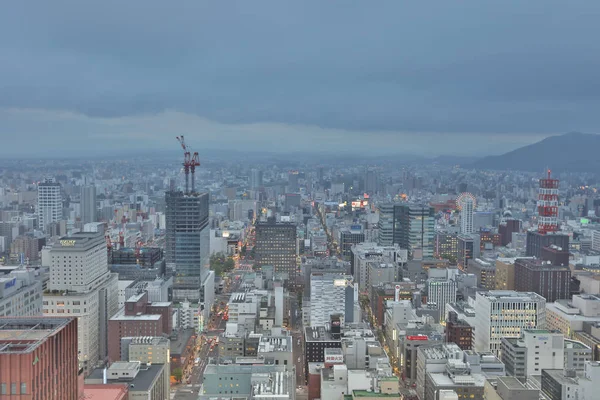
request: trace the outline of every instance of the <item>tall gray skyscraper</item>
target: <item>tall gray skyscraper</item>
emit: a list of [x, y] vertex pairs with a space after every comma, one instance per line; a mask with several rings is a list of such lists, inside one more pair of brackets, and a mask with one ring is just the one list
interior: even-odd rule
[[38, 222], [39, 226], [42, 231], [46, 231], [48, 223], [60, 221], [63, 215], [62, 190], [60, 183], [57, 183], [55, 179], [51, 178], [38, 185], [38, 202], [37, 206]]
[[256, 244], [255, 249], [257, 266], [273, 266], [276, 272], [288, 273], [290, 283], [295, 284], [296, 282], [297, 265], [296, 256], [296, 225], [292, 223], [279, 223], [271, 221], [256, 224]]
[[400, 248], [408, 250], [409, 258], [416, 259], [432, 258], [433, 254], [435, 238], [435, 216], [434, 209], [428, 205], [410, 204], [403, 203], [399, 204], [388, 203], [380, 205], [379, 209], [380, 215], [380, 227], [378, 240], [378, 244], [384, 246], [390, 246], [394, 244], [399, 244]]
[[167, 269], [174, 274], [173, 300], [177, 302], [187, 300], [193, 303], [202, 301], [201, 288], [204, 280], [208, 274], [210, 249], [209, 244], [210, 237], [209, 216], [209, 197], [207, 193], [191, 193], [185, 194], [180, 191], [167, 191], [166, 196], [166, 255]]
[[252, 169], [251, 172], [250, 179], [250, 183], [251, 189], [256, 189], [262, 186], [263, 184], [263, 173], [261, 170], [257, 169]]
[[81, 219], [82, 223], [86, 223], [97, 222], [96, 190], [96, 186], [92, 185], [81, 186], [81, 204]]
[[299, 172], [295, 170], [288, 172], [288, 184], [287, 191], [291, 193], [295, 193], [299, 191], [298, 178]]

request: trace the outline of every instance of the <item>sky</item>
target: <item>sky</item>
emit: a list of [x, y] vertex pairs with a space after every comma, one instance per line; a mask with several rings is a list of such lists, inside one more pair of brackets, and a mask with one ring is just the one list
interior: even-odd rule
[[478, 0], [384, 1], [267, 1], [143, 0], [82, 2], [76, 0], [24, 1], [5, 3], [0, 14], [0, 156], [90, 154], [104, 154], [117, 148], [143, 150], [178, 149], [174, 137], [182, 134], [195, 149], [212, 148], [274, 152], [321, 151], [379, 154], [476, 155], [499, 154], [553, 135], [574, 131], [600, 134], [600, 1], [510, 0], [491, 2]]

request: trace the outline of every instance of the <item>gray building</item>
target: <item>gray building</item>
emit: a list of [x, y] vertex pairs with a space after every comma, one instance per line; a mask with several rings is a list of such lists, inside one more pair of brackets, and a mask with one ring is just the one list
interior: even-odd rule
[[204, 302], [202, 286], [208, 274], [210, 230], [209, 225], [209, 197], [207, 193], [191, 193], [185, 194], [180, 191], [166, 192], [166, 256], [167, 270], [174, 275], [173, 292], [173, 300], [179, 302], [187, 299], [191, 302]]
[[409, 259], [418, 259], [433, 258], [434, 254], [435, 234], [435, 216], [434, 209], [428, 205], [412, 204], [384, 204], [379, 207], [380, 215], [380, 226], [378, 244], [384, 246], [390, 246], [398, 243], [400, 247], [408, 250]]
[[81, 216], [81, 222], [84, 224], [98, 221], [97, 213], [96, 198], [96, 187], [92, 185], [81, 186], [80, 198]]
[[272, 265], [277, 273], [287, 273], [290, 283], [296, 283], [297, 265], [296, 254], [297, 256], [296, 224], [284, 222], [280, 223], [270, 221], [268, 222], [261, 222], [256, 224], [256, 234], [255, 257], [256, 265], [260, 267], [268, 265]]

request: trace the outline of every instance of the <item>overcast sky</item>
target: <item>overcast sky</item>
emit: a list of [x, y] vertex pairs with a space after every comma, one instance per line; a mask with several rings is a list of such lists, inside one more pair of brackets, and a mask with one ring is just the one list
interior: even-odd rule
[[600, 133], [600, 0], [408, 1], [260, 1], [168, 1], [160, 0], [46, 1], [14, 1], [3, 4], [0, 14], [0, 155], [64, 153], [75, 151], [104, 152], [113, 148], [159, 149], [169, 145], [176, 150], [175, 135], [183, 134], [195, 148], [227, 148], [275, 151], [327, 150], [467, 155], [497, 154], [553, 135], [573, 131]]

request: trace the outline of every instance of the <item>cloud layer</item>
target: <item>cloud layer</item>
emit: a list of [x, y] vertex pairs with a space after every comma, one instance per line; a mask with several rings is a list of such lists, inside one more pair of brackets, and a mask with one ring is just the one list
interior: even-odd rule
[[[314, 1], [193, 1], [165, 2], [160, 0], [84, 2], [59, 0], [14, 2], [0, 13], [0, 43], [4, 61], [0, 63], [0, 136], [4, 151], [17, 152], [24, 136], [41, 135], [65, 138], [65, 149], [86, 145], [80, 139], [84, 132], [93, 132], [98, 141], [118, 134], [123, 140], [155, 139], [204, 128], [229, 132], [232, 144], [277, 150], [293, 146], [307, 147], [300, 138], [321, 139], [325, 148], [364, 146], [374, 152], [397, 145], [416, 152], [464, 154], [473, 151], [498, 153], [552, 134], [575, 130], [600, 132], [599, 35], [600, 2], [590, 0], [573, 3], [556, 0], [431, 2], [378, 1], [374, 2]], [[447, 140], [446, 146], [426, 146], [431, 135]], [[211, 139], [210, 132], [200, 132], [203, 139]]]

